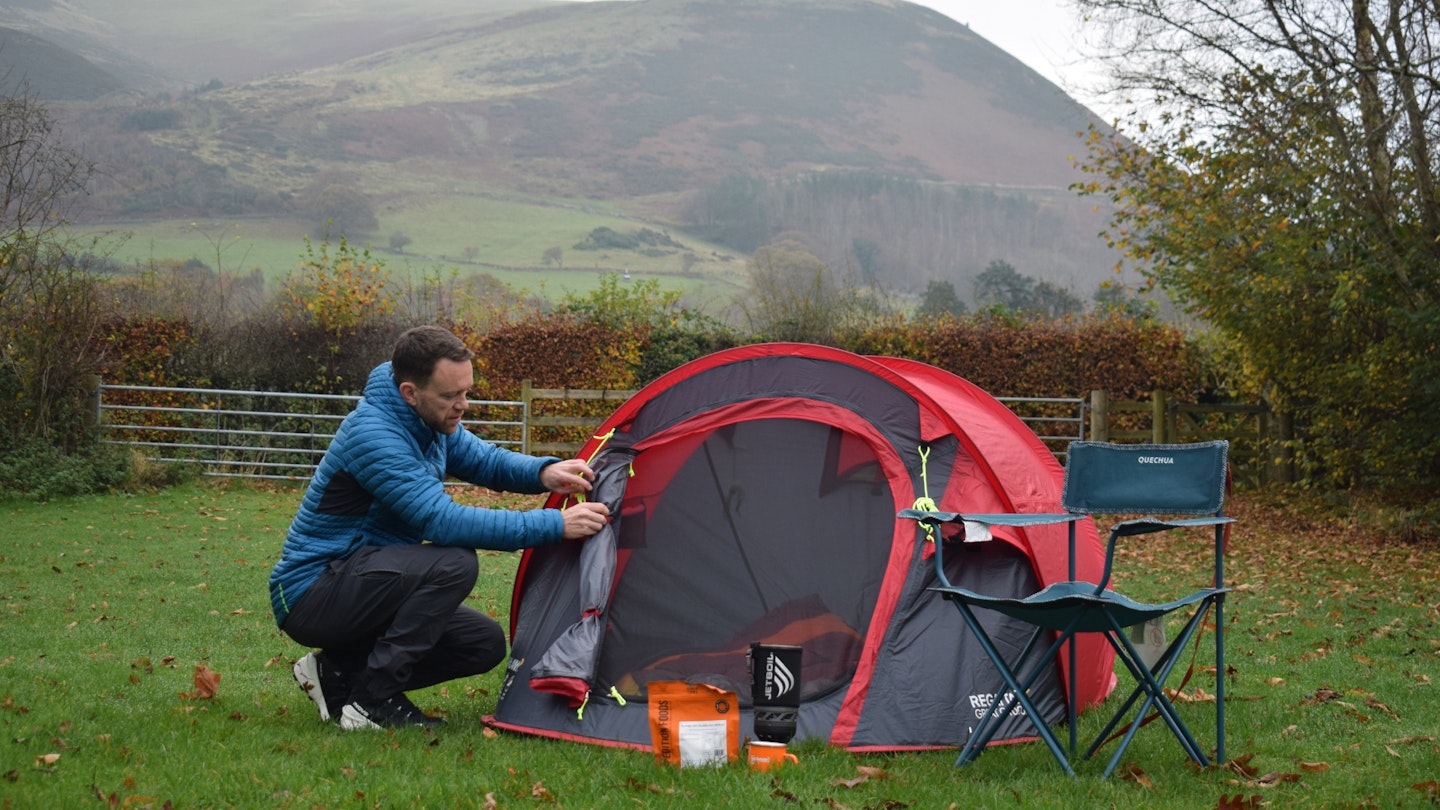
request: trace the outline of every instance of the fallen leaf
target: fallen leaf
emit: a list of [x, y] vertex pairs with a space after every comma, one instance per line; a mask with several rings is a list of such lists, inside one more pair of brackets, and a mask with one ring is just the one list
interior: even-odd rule
[[868, 782], [869, 778], [863, 775], [850, 779], [842, 779], [838, 778], [831, 781], [830, 785], [834, 787], [841, 787], [851, 789]]
[[[799, 803], [799, 797], [792, 793], [775, 786], [770, 795], [771, 798], [782, 800], [788, 803]], [[772, 779], [772, 785], [776, 784]]]
[[1261, 787], [1272, 787], [1286, 783], [1299, 781], [1301, 779], [1300, 774], [1272, 772], [1261, 777], [1254, 783]]
[[1263, 806], [1263, 803], [1259, 795], [1246, 797], [1242, 794], [1237, 794], [1232, 798], [1223, 794], [1216, 806], [1216, 810], [1247, 810]]
[[1360, 711], [1354, 706], [1341, 701], [1336, 702], [1346, 707], [1346, 713], [1355, 718], [1358, 722], [1365, 723], [1371, 722], [1372, 718]]
[[1187, 694], [1185, 692], [1177, 690], [1165, 689], [1166, 694], [1175, 703], [1198, 703], [1215, 702], [1216, 696], [1206, 692], [1197, 686], [1191, 693]]
[[653, 784], [649, 784], [643, 783], [631, 776], [627, 781], [627, 787], [633, 791], [640, 792], [647, 792], [656, 794], [660, 794], [664, 792], [660, 786]]
[[1254, 777], [1259, 770], [1250, 765], [1250, 760], [1254, 757], [1253, 753], [1250, 753], [1230, 760], [1222, 765], [1226, 770], [1230, 770], [1243, 776], [1248, 777]]
[[877, 767], [860, 765], [856, 769], [858, 773], [869, 778], [877, 780], [888, 779], [890, 775], [886, 770]]
[[531, 797], [537, 799], [554, 802], [556, 797], [543, 784], [543, 782], [536, 782], [531, 789]]
[[1304, 771], [1314, 773], [1321, 773], [1329, 770], [1331, 766], [1327, 763], [1321, 762], [1299, 762], [1298, 767]]
[[1151, 789], [1153, 786], [1151, 781], [1147, 774], [1140, 768], [1132, 763], [1128, 763], [1121, 768], [1120, 777], [1125, 780], [1134, 782], [1147, 789]]
[[188, 700], [192, 699], [209, 700], [214, 699], [218, 690], [221, 675], [204, 664], [198, 664], [195, 668], [192, 679], [195, 688], [194, 692], [182, 693], [182, 698]]
[[35, 767], [45, 769], [53, 768], [57, 763], [61, 755], [58, 753], [46, 753], [48, 754], [38, 755], [35, 760]]
[[1285, 684], [1285, 679], [1278, 677], [1271, 677], [1266, 679], [1267, 684], [1273, 687], [1277, 687]]
[[482, 810], [496, 810], [499, 806], [494, 793], [490, 791], [490, 793], [485, 794], [484, 802], [482, 806]]
[[1367, 698], [1366, 704], [1368, 708], [1376, 709], [1385, 713], [1395, 719], [1400, 720], [1398, 714], [1385, 704], [1373, 698]]

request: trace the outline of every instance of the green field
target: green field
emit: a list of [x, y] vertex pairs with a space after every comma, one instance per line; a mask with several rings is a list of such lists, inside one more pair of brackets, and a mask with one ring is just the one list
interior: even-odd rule
[[[604, 275], [630, 272], [632, 279], [656, 279], [663, 289], [684, 291], [690, 304], [714, 310], [726, 306], [743, 288], [745, 258], [733, 252], [674, 233], [669, 234], [697, 258], [687, 270], [682, 261], [683, 251], [671, 247], [665, 255], [653, 256], [630, 250], [575, 250], [594, 228], [607, 227], [624, 234], [659, 227], [579, 204], [546, 204], [497, 200], [478, 195], [431, 196], [410, 205], [379, 211], [380, 227], [365, 243], [391, 272], [414, 279], [477, 272], [488, 273], [513, 288], [557, 300], [567, 294], [583, 295], [595, 289]], [[259, 218], [251, 219], [170, 220], [87, 225], [70, 229], [80, 239], [99, 237], [112, 259], [142, 268], [156, 261], [197, 259], [213, 269], [246, 274], [259, 267], [269, 282], [283, 279], [299, 265], [309, 227], [291, 219]], [[400, 231], [413, 240], [400, 251], [390, 250], [390, 235]], [[553, 246], [561, 248], [560, 262], [544, 261], [544, 253]]]
[[[1440, 704], [1435, 691], [1440, 675], [1440, 547], [1371, 541], [1308, 501], [1290, 505], [1248, 493], [1235, 497], [1236, 525], [1228, 570], [1237, 589], [1227, 604], [1229, 727], [1226, 766], [1198, 772], [1159, 723], [1141, 729], [1116, 779], [1098, 778], [1104, 762], [1081, 763], [1076, 780], [1064, 776], [1041, 744], [995, 747], [966, 769], [953, 769], [954, 751], [856, 755], [812, 742], [797, 746], [800, 764], [771, 777], [741, 767], [678, 771], [657, 765], [650, 754], [494, 733], [481, 720], [495, 708], [499, 671], [412, 694], [418, 705], [449, 720], [438, 732], [348, 733], [322, 723], [292, 680], [289, 664], [304, 652], [274, 627], [264, 583], [300, 494], [295, 490], [201, 483], [156, 493], [0, 504], [0, 619], [5, 644], [0, 651], [0, 807], [231, 807], [690, 808], [703, 806], [870, 808], [1070, 807], [1087, 808], [1432, 807], [1440, 774]], [[1156, 541], [1125, 557], [1117, 574], [1140, 596], [1167, 577], [1193, 574], [1171, 541]], [[505, 620], [517, 555], [481, 552], [482, 574], [470, 603]], [[1213, 742], [1213, 704], [1202, 700], [1178, 704], [1205, 746]], [[1213, 690], [1203, 643], [1186, 694]], [[221, 676], [213, 698], [198, 696], [193, 674], [201, 665]], [[1081, 732], [1098, 731], [1101, 711], [1082, 715]], [[510, 499], [505, 506], [533, 506], [534, 499]]]

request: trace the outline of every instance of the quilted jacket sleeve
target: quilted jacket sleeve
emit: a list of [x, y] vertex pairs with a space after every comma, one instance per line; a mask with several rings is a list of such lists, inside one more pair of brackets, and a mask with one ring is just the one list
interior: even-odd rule
[[460, 430], [446, 437], [447, 473], [459, 479], [497, 491], [530, 494], [540, 494], [546, 491], [539, 478], [540, 471], [546, 466], [559, 460], [552, 457], [536, 457], [511, 451], [482, 440], [465, 430]]
[[[352, 444], [352, 456], [346, 465], [363, 488], [375, 496], [371, 524], [379, 541], [395, 542], [426, 540], [437, 544], [507, 551], [563, 540], [564, 521], [558, 510], [542, 509], [523, 511], [488, 509], [457, 504], [444, 489], [445, 452], [424, 453], [417, 445], [414, 438], [389, 426], [378, 427]], [[536, 459], [530, 492], [539, 486], [537, 473], [544, 460]], [[517, 482], [527, 477], [522, 469], [509, 469], [508, 476]]]

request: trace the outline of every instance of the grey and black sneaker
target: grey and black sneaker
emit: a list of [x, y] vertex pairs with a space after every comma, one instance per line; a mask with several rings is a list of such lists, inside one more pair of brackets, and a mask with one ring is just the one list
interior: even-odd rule
[[380, 700], [364, 700], [349, 702], [341, 710], [339, 722], [341, 728], [349, 730], [418, 727], [430, 728], [443, 724], [444, 720], [426, 715], [402, 693]]
[[321, 653], [310, 653], [297, 660], [292, 669], [296, 681], [302, 690], [316, 705], [322, 722], [338, 719], [343, 706], [348, 700], [348, 690], [345, 677], [326, 662]]

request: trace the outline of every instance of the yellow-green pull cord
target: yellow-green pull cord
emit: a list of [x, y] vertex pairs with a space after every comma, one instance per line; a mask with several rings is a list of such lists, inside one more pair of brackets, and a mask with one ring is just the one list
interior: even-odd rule
[[[599, 443], [592, 454], [585, 461], [587, 465], [591, 465], [607, 443], [613, 436], [617, 429], [613, 428], [605, 434], [598, 434], [591, 437], [594, 439], [599, 439]], [[585, 502], [588, 500], [586, 494], [582, 492], [574, 495], [577, 502]], [[583, 713], [583, 703], [581, 710]]]
[[[921, 469], [922, 495], [915, 500], [912, 508], [921, 511], [932, 512], [937, 510], [937, 505], [929, 495], [928, 488], [928, 457], [931, 451], [929, 447], [922, 446], [917, 449], [922, 464]], [[926, 533], [928, 541], [934, 542], [934, 527], [927, 523], [921, 522], [921, 525]]]
[[599, 444], [594, 451], [586, 461], [587, 464], [592, 463], [617, 430], [613, 428], [605, 434], [592, 436], [592, 438], [599, 440]]
[[[619, 706], [624, 707], [627, 703], [625, 699], [616, 686], [612, 685], [609, 692], [608, 696], [615, 700]], [[591, 691], [587, 690], [583, 699], [577, 710], [577, 721], [583, 721], [583, 714], [590, 698]]]

